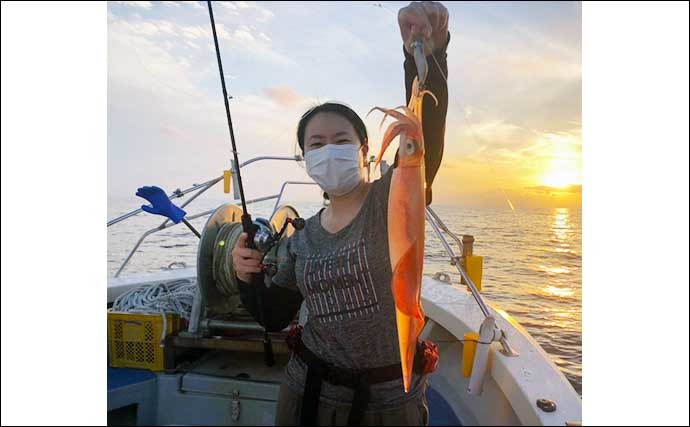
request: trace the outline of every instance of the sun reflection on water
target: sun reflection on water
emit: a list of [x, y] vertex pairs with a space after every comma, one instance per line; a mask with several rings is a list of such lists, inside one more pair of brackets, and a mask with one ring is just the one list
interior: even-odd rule
[[561, 242], [565, 242], [568, 238], [568, 234], [572, 231], [570, 221], [569, 208], [556, 208], [553, 213], [553, 218], [552, 231], [556, 239]]
[[568, 268], [561, 266], [554, 267], [550, 267], [542, 265], [540, 265], [539, 268], [542, 271], [552, 274], [566, 274], [571, 272]]
[[544, 287], [543, 291], [546, 295], [566, 298], [567, 297], [572, 297], [574, 294], [574, 290], [571, 288], [562, 288], [554, 286], [549, 286], [545, 288]]

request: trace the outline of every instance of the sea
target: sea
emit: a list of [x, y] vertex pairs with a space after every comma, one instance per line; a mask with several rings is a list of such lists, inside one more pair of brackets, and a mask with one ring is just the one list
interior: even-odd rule
[[[492, 303], [509, 313], [535, 338], [580, 394], [582, 386], [581, 215], [580, 209], [563, 208], [533, 209], [487, 208], [475, 208], [447, 205], [432, 206], [451, 231], [459, 235], [467, 234], [475, 236], [474, 254], [484, 256], [482, 292]], [[179, 265], [196, 266], [197, 237], [181, 224], [148, 235], [123, 271], [122, 275], [157, 271]], [[164, 219], [145, 213], [108, 227], [108, 276], [112, 277], [144, 232], [160, 225]], [[443, 271], [449, 274], [454, 284], [460, 287], [460, 278], [433, 232], [427, 228], [425, 275]], [[140, 207], [140, 201], [135, 198], [124, 199], [108, 198], [108, 220]], [[206, 211], [231, 201], [201, 196], [187, 208], [188, 216]], [[250, 205], [252, 216], [269, 217], [274, 208], [274, 202], [268, 201]], [[306, 218], [314, 214], [323, 206], [319, 203], [293, 202], [300, 215]], [[196, 229], [202, 230], [207, 217], [190, 221]]]

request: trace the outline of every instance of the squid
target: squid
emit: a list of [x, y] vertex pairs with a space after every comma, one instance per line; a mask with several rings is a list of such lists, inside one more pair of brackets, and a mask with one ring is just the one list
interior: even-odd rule
[[395, 304], [396, 318], [404, 391], [409, 392], [418, 337], [424, 326], [425, 315], [421, 302], [421, 286], [424, 255], [425, 221], [425, 188], [424, 139], [422, 125], [422, 100], [427, 93], [439, 104], [432, 92], [420, 89], [419, 79], [415, 78], [412, 88], [412, 94], [408, 105], [390, 109], [375, 107], [368, 113], [377, 110], [384, 113], [381, 126], [389, 115], [396, 120], [388, 126], [384, 134], [381, 150], [376, 158], [376, 166], [378, 166], [384, 153], [394, 139], [399, 136], [398, 163], [392, 174], [387, 210], [388, 226], [388, 241], [392, 274], [391, 289]]

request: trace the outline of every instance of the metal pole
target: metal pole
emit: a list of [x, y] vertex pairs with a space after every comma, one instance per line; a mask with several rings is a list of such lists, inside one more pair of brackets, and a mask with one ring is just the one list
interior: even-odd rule
[[[167, 221], [157, 227], [152, 229], [151, 229], [144, 233], [127, 257], [123, 262], [121, 266], [117, 272], [113, 277], [118, 277], [131, 258], [145, 238], [149, 235], [167, 228], [178, 225]], [[278, 195], [274, 195], [270, 196], [266, 196], [250, 200], [245, 203], [250, 204], [268, 200], [273, 199], [278, 197]], [[189, 221], [190, 220], [209, 215], [216, 210], [212, 209], [207, 211], [196, 214], [188, 217]]]
[[457, 260], [457, 257], [440, 230], [429, 211], [428, 207], [425, 214], [428, 221], [432, 226], [439, 238], [444, 248], [451, 258], [455, 262], [455, 266], [462, 277], [467, 283], [475, 300], [486, 317], [491, 316], [491, 313], [476, 288], [474, 284]]
[[[142, 235], [133, 248], [127, 256], [114, 276], [115, 278], [119, 277], [119, 276], [135, 253], [143, 241], [147, 236], [165, 228], [160, 226], [159, 227], [149, 230]], [[166, 223], [162, 224], [163, 225]]]
[[[123, 262], [121, 266], [113, 277], [118, 277], [121, 273], [139, 246], [146, 237], [151, 234], [157, 231], [167, 228], [167, 224], [171, 221], [167, 219], [157, 227], [148, 231], [144, 233], [135, 246]], [[206, 186], [207, 187], [201, 189], [188, 200], [180, 206], [182, 207], [186, 206], [222, 179], [224, 177], [219, 177], [218, 179], [210, 181]]]
[[211, 320], [208, 319], [202, 322], [202, 324], [206, 329], [227, 330], [239, 330], [253, 332], [263, 332], [263, 327], [259, 324], [255, 322], [239, 322], [235, 321], [215, 320]]
[[462, 242], [454, 233], [449, 230], [440, 218], [431, 207], [427, 207], [427, 212], [430, 213], [438, 225], [441, 229], [452, 237], [458, 245], [462, 252], [464, 246]]
[[283, 156], [261, 156], [254, 158], [248, 160], [241, 164], [240, 163], [240, 168], [241, 168], [255, 162], [262, 160], [283, 160], [298, 161], [302, 160], [302, 156], [296, 155], [294, 156], [289, 157]]
[[183, 217], [181, 221], [199, 238], [201, 238], [201, 236], [199, 232], [185, 219]]
[[[487, 318], [492, 316], [491, 312], [481, 296], [473, 282], [463, 268], [457, 257], [440, 230], [440, 226], [450, 234], [453, 235], [442, 222], [440, 218], [434, 214], [430, 207], [426, 207], [426, 218], [438, 236], [444, 248], [451, 258], [452, 263], [456, 268], [470, 289], [472, 294], [480, 309]], [[509, 357], [515, 357], [519, 355], [510, 345], [504, 332], [496, 326], [496, 330], [500, 332], [499, 342], [502, 344], [502, 353]], [[461, 242], [459, 247], [463, 248]], [[434, 217], [439, 222], [434, 221]]]
[[294, 181], [288, 181], [284, 182], [279, 193], [272, 213], [270, 217], [272, 217], [278, 208], [280, 202], [285, 188], [288, 184], [293, 185], [318, 185], [314, 182]]
[[[240, 167], [243, 167], [258, 161], [265, 160], [275, 160], [298, 161], [303, 160], [301, 156], [297, 155], [293, 156], [261, 156], [250, 159], [241, 164]], [[202, 187], [219, 182], [223, 177], [219, 177], [201, 184], [197, 184], [183, 191], [175, 191], [168, 196], [171, 200], [175, 198], [179, 198]], [[107, 222], [108, 227], [143, 212], [141, 208], [129, 212]]]
[[188, 329], [186, 332], [180, 332], [180, 336], [187, 334], [194, 336], [199, 336], [200, 323], [203, 316], [204, 316], [205, 300], [202, 294], [198, 285], [195, 288], [195, 289]]

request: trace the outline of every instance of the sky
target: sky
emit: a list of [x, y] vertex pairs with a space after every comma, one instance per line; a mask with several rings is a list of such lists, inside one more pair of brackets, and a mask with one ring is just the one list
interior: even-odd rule
[[[434, 183], [434, 203], [478, 207], [530, 208], [537, 207], [581, 207], [581, 2], [447, 2], [451, 40], [448, 49], [449, 104], [443, 162]], [[318, 102], [337, 100], [349, 104], [363, 117], [374, 106], [394, 107], [405, 103], [402, 42], [397, 22], [397, 11], [408, 2], [218, 2], [213, 5], [240, 162], [261, 155], [294, 156], [296, 123], [303, 112]], [[131, 198], [134, 204], [143, 201], [133, 196], [138, 186], [159, 185], [168, 192], [218, 177], [228, 168], [232, 153], [206, 2], [122, 2], [108, 2], [108, 195], [112, 198]], [[275, 194], [284, 180], [309, 181], [302, 162], [266, 161], [247, 166], [242, 172], [247, 198]], [[373, 114], [365, 120], [370, 134], [370, 153], [377, 153], [380, 146], [379, 116]], [[311, 186], [290, 187], [286, 196], [296, 200], [318, 199], [319, 193]], [[225, 197], [219, 184], [209, 196]], [[393, 149], [383, 158], [392, 158]]]

